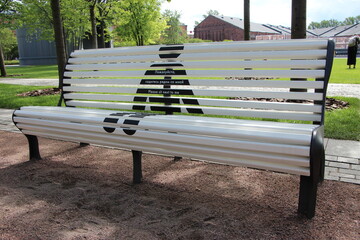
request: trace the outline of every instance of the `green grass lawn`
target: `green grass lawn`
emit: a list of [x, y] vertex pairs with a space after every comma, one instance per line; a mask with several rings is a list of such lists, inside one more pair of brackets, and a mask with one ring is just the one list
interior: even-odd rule
[[[45, 78], [56, 79], [58, 78], [57, 67], [56, 65], [47, 65], [45, 66], [17, 66], [7, 67], [7, 71], [10, 76], [14, 78]], [[358, 68], [354, 69], [349, 69], [346, 63], [346, 58], [335, 58], [334, 61], [330, 82], [331, 83], [356, 84], [360, 84], [360, 63], [359, 64]], [[360, 62], [360, 58], [358, 61]]]
[[358, 59], [358, 67], [354, 69], [354, 68], [349, 69], [347, 65], [346, 66], [347, 59], [345, 58], [335, 58], [334, 61], [331, 75], [330, 79], [330, 83], [334, 83], [353, 84], [360, 84], [360, 59]]
[[[359, 126], [360, 118], [360, 99], [356, 98], [338, 97], [336, 98], [346, 101], [350, 103], [350, 107], [347, 109], [335, 110], [331, 112], [327, 111], [325, 117], [325, 137], [329, 138], [360, 141], [360, 130]], [[28, 86], [5, 84], [0, 84], [0, 108], [16, 109], [22, 106], [56, 106], [59, 99], [59, 95], [31, 97], [25, 97], [17, 96], [17, 94], [33, 90], [47, 88], [49, 87]]]
[[58, 95], [41, 96], [35, 97], [23, 97], [16, 95], [25, 92], [40, 89], [49, 88], [51, 87], [28, 86], [8, 84], [0, 84], [0, 108], [14, 109], [18, 108], [22, 106], [56, 106], [60, 96]]
[[48, 79], [46, 78], [52, 79], [56, 79], [58, 78], [57, 65], [41, 65], [37, 66], [10, 66], [6, 68], [8, 76], [12, 78], [37, 78]]
[[340, 97], [334, 97], [334, 98], [349, 102], [350, 106], [349, 108], [345, 109], [330, 111], [326, 111], [325, 120], [325, 137], [330, 138], [348, 140], [353, 140], [360, 141], [360, 98]]

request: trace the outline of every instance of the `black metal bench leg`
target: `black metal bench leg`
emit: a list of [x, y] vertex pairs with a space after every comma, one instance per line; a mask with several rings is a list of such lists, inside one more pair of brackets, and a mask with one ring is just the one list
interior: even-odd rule
[[305, 215], [309, 219], [313, 218], [315, 214], [316, 200], [317, 193], [318, 181], [313, 179], [312, 177], [304, 176], [300, 176], [300, 185], [299, 198], [298, 213], [301, 214]]
[[29, 160], [32, 161], [40, 160], [41, 158], [39, 148], [38, 140], [36, 136], [30, 135], [25, 135], [28, 141], [29, 147]]
[[133, 183], [136, 184], [141, 183], [142, 181], [142, 166], [141, 162], [142, 158], [142, 153], [143, 152], [139, 151], [132, 150], [133, 160]]

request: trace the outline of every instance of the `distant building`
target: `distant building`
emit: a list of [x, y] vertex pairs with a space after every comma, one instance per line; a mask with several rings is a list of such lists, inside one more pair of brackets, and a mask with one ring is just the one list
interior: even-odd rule
[[[229, 40], [238, 41], [244, 40], [244, 20], [235, 17], [219, 16], [210, 15], [194, 28], [194, 37], [199, 38], [204, 40], [219, 41]], [[336, 49], [347, 49], [347, 46], [349, 38], [354, 35], [360, 35], [360, 23], [357, 24], [324, 28], [307, 30], [307, 38], [332, 38], [336, 44]], [[291, 39], [291, 27], [277, 26], [269, 24], [261, 24], [250, 22], [250, 40], [272, 40]], [[342, 54], [345, 54], [344, 50]]]
[[[360, 24], [352, 24], [354, 25], [349, 25], [333, 27], [315, 29], [307, 30], [307, 38], [319, 38], [332, 39], [335, 41], [336, 47], [335, 45], [337, 55], [347, 55], [347, 47], [350, 37], [354, 35], [360, 35]], [[291, 39], [291, 29], [286, 27], [278, 26], [266, 25], [278, 30], [283, 29], [282, 35], [258, 35], [255, 40], [272, 40], [287, 39]]]
[[[240, 41], [244, 40], [244, 22], [242, 19], [234, 17], [218, 16], [210, 15], [206, 18], [194, 28], [194, 37], [199, 39], [217, 41], [231, 40], [236, 41]], [[250, 39], [255, 40], [257, 35], [274, 35], [281, 34], [281, 31], [270, 28], [263, 24], [259, 24], [250, 22]]]
[[57, 63], [55, 43], [51, 41], [41, 40], [37, 40], [35, 36], [30, 36], [27, 32], [25, 28], [23, 28], [16, 31], [18, 45], [19, 55], [19, 59], [20, 65], [52, 65]]

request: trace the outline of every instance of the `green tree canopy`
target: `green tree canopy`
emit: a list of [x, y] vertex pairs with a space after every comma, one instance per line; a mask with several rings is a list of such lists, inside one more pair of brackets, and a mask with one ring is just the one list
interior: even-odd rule
[[119, 35], [122, 41], [135, 41], [136, 45], [140, 46], [143, 45], [157, 42], [160, 39], [161, 33], [166, 27], [166, 22], [162, 17], [160, 11], [160, 6], [163, 1], [159, 0], [124, 0], [120, 2], [119, 7], [117, 11], [118, 14], [116, 23], [117, 23], [116, 33]]
[[182, 29], [180, 19], [181, 15], [179, 12], [175, 11], [165, 10], [163, 16], [165, 19], [167, 24], [167, 28], [164, 31], [163, 38], [163, 42], [166, 44], [175, 44], [184, 43], [187, 35], [187, 33]]
[[2, 47], [5, 60], [6, 59], [11, 59], [13, 56], [14, 58], [14, 48], [16, 51], [17, 47], [17, 42], [16, 37], [14, 31], [8, 28], [0, 28], [0, 44]]
[[7, 46], [9, 37], [11, 34], [7, 28], [11, 26], [12, 26], [16, 12], [16, 8], [18, 4], [18, 2], [13, 0], [1, 0], [0, 3], [0, 74], [3, 78], [7, 76], [7, 74], [5, 66], [3, 48]]
[[308, 27], [308, 29], [315, 29], [320, 28], [335, 27], [339, 26], [350, 25], [360, 23], [360, 15], [359, 15], [355, 17], [349, 17], [344, 20], [345, 21], [340, 21], [335, 19], [325, 20], [323, 20], [319, 22], [311, 22]]
[[[28, 33], [35, 35], [38, 39], [47, 40], [54, 40], [53, 21], [52, 13], [50, 4], [51, 0], [22, 0], [22, 4], [18, 8], [19, 13], [18, 24], [19, 26], [26, 27]], [[71, 40], [73, 43], [75, 39], [82, 38], [90, 28], [89, 13], [86, 2], [83, 0], [60, 0], [61, 7], [60, 11], [64, 29], [64, 33], [67, 40]]]

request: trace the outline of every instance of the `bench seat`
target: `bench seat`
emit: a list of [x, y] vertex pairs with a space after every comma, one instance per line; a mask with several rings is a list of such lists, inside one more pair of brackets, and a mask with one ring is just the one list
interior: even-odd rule
[[106, 110], [80, 109], [57, 107], [22, 107], [19, 111], [15, 111], [14, 121], [24, 134], [40, 136], [77, 142], [83, 142], [114, 147], [186, 157], [233, 165], [250, 167], [308, 176], [310, 175], [310, 146], [313, 132], [317, 125], [232, 119], [204, 117], [169, 115], [142, 114], [131, 112], [117, 112]]

